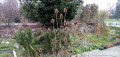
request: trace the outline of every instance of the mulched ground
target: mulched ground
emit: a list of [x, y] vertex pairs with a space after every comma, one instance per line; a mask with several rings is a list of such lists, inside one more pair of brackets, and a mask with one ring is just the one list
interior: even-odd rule
[[[21, 25], [23, 24], [19, 25], [14, 25], [10, 26], [0, 25], [0, 37], [3, 36], [12, 36], [14, 33], [15, 32], [20, 28], [24, 28], [29, 27], [32, 29], [32, 33], [33, 31], [34, 33], [35, 29], [40, 28], [42, 32], [43, 30], [43, 32], [47, 31], [47, 28], [44, 28], [46, 27], [39, 23], [27, 23], [27, 25]], [[70, 23], [67, 25], [68, 29], [68, 31], [66, 32], [70, 33], [74, 32], [72, 30], [76, 31], [76, 33], [82, 33], [84, 32], [84, 30], [87, 34], [88, 30], [91, 30], [89, 29], [85, 29], [89, 27], [86, 26], [86, 27], [83, 26], [84, 24], [78, 24], [78, 26], [75, 26], [71, 24], [74, 23], [73, 21], [72, 23]], [[85, 24], [87, 25], [92, 25], [90, 24]], [[74, 26], [73, 28], [71, 27]], [[92, 30], [94, 30], [93, 28]], [[94, 29], [94, 26], [93, 27]], [[75, 28], [76, 28], [76, 29], [75, 30]], [[83, 32], [82, 32], [82, 31], [83, 31]]]
[[20, 28], [24, 28], [29, 27], [32, 29], [33, 33], [35, 29], [39, 28], [43, 31], [47, 30], [42, 26], [38, 24], [34, 25], [36, 24], [32, 25], [19, 25], [9, 26], [1, 25], [0, 28], [0, 37], [3, 36], [12, 36], [14, 33], [15, 32]]

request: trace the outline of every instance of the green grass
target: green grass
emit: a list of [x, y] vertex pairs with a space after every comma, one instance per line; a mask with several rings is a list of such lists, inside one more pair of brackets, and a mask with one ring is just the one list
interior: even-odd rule
[[[106, 45], [110, 43], [114, 43], [115, 41], [115, 39], [111, 39], [107, 36], [99, 35], [97, 38], [97, 34], [93, 33], [89, 33], [85, 34], [77, 35], [74, 37], [75, 41], [74, 39], [72, 43], [78, 43], [79, 44], [83, 42], [81, 41], [86, 41], [87, 43], [87, 45], [86, 46], [82, 45], [78, 46], [77, 48], [71, 47], [69, 51], [74, 54], [79, 54], [93, 50], [98, 49], [100, 47], [102, 46], [100, 45]], [[81, 40], [80, 41], [80, 39], [81, 39]], [[89, 50], [89, 48], [90, 48], [90, 49]]]
[[[23, 53], [26, 55], [25, 51], [22, 46], [19, 47], [19, 49], [15, 48], [14, 45], [16, 43], [16, 40], [15, 39], [12, 39], [12, 37], [3, 37], [5, 39], [5, 42], [9, 42], [8, 46], [7, 44], [3, 44], [3, 43], [1, 43], [2, 42], [2, 38], [0, 38], [0, 50], [6, 50], [6, 49], [10, 49], [13, 50], [14, 49], [16, 51], [18, 57], [21, 57], [23, 55]], [[1, 56], [4, 57], [4, 56]], [[5, 55], [3, 54], [3, 55]]]
[[100, 47], [102, 45], [106, 45], [110, 43], [114, 43], [116, 41], [113, 39], [109, 39], [108, 36], [103, 36], [99, 35], [97, 39], [96, 34], [89, 34], [89, 36], [88, 41], [99, 46]]
[[116, 30], [120, 30], [120, 27], [110, 27], [110, 30], [114, 30], [112, 29]]
[[0, 50], [8, 49], [10, 47], [8, 45], [4, 44], [0, 44]]
[[1, 55], [0, 53], [0, 57], [6, 57], [6, 56], [11, 54], [7, 53], [2, 53]]
[[[94, 33], [88, 33], [86, 34], [77, 35], [73, 38], [71, 39], [73, 39], [72, 42], [73, 44], [77, 43], [78, 43], [78, 44], [83, 42], [81, 41], [87, 41], [87, 43], [98, 44], [100, 46], [101, 45], [105, 45], [106, 44], [115, 42], [116, 41], [108, 38], [110, 37], [106, 36], [99, 35], [97, 39], [97, 35]], [[74, 41], [74, 39], [75, 39], [75, 40]]]
[[115, 21], [116, 22], [120, 22], [120, 19], [116, 20], [118, 19], [105, 19], [106, 22], [109, 22], [107, 21], [111, 22]]
[[14, 49], [15, 40], [11, 39], [5, 39], [5, 42], [9, 42], [9, 44], [1, 43], [0, 41], [0, 50], [9, 49]]
[[[1, 52], [3, 50], [11, 49], [12, 51], [13, 47], [12, 46], [8, 44], [9, 45], [1, 43], [0, 44], [0, 48]], [[0, 57], [4, 57], [9, 56], [13, 53], [2, 53], [1, 55], [0, 53]]]

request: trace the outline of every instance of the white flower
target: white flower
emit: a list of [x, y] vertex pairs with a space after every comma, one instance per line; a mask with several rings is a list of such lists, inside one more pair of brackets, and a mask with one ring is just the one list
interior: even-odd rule
[[6, 42], [7, 46], [9, 43], [10, 42]]

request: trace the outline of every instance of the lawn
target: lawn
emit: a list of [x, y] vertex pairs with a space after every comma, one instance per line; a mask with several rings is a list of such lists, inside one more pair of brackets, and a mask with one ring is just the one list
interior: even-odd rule
[[[109, 36], [104, 36], [100, 35], [97, 37], [98, 36], [94, 33], [86, 33], [88, 34], [75, 35], [77, 36], [73, 38], [72, 44], [75, 44], [76, 46], [71, 47], [71, 49], [69, 51], [74, 54], [79, 54], [90, 51], [95, 50], [101, 48], [101, 45], [107, 45], [113, 43], [115, 43], [115, 39], [111, 38], [107, 37]], [[86, 41], [86, 42], [84, 46], [84, 41]], [[76, 44], [76, 43], [77, 43], [78, 44]]]
[[108, 43], [112, 43], [116, 40], [110, 41], [113, 39], [109, 39], [109, 37], [108, 36], [104, 36], [100, 35], [97, 37], [98, 36], [94, 33], [89, 33], [85, 34], [77, 35], [73, 38], [75, 40], [72, 40], [72, 43], [83, 43], [81, 42], [86, 41], [87, 46], [89, 43], [95, 44], [99, 44], [99, 46], [102, 45], [104, 45]]
[[118, 19], [106, 19], [103, 21], [108, 22], [120, 22], [120, 19], [116, 20]]
[[120, 31], [120, 27], [110, 27], [110, 30], [116, 30]]

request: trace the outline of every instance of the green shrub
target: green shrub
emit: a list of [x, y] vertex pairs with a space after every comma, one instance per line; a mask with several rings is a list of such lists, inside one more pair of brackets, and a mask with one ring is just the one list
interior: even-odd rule
[[112, 42], [114, 42], [116, 39], [116, 37], [114, 36], [109, 36], [109, 40]]
[[32, 42], [33, 37], [32, 34], [32, 30], [30, 28], [26, 28], [24, 29], [19, 29], [15, 34], [14, 32], [13, 38], [16, 39], [17, 42], [25, 48], [25, 52], [27, 52], [24, 54], [30, 55], [34, 55], [35, 57], [35, 55], [34, 51], [30, 48], [30, 46]]
[[70, 53], [75, 54], [81, 54], [81, 50], [79, 49], [75, 49], [73, 48], [69, 50]]
[[36, 29], [33, 35], [35, 36], [33, 37], [37, 37], [40, 36], [43, 32], [42, 33], [41, 29]]
[[104, 29], [104, 33], [102, 34], [108, 36], [109, 35], [109, 31], [108, 27], [105, 26]]
[[5, 44], [0, 44], [0, 51], [1, 49], [5, 49], [9, 48], [9, 45]]
[[[39, 40], [34, 41], [33, 45], [34, 44], [39, 44], [40, 46], [38, 47], [42, 48], [44, 53], [50, 52], [51, 54], [52, 52], [52, 48], [54, 48], [54, 45], [51, 44], [55, 43], [56, 45], [56, 49], [55, 49], [57, 53], [59, 50], [60, 46], [60, 42], [59, 42], [61, 39], [61, 46], [63, 47], [65, 45], [64, 42], [65, 44], [64, 39], [66, 35], [68, 44], [70, 44], [71, 40], [68, 33], [67, 35], [65, 32], [61, 32], [61, 36], [58, 35], [58, 31], [56, 34], [56, 41], [55, 39], [55, 35], [53, 31], [52, 32], [43, 34], [39, 39]], [[36, 39], [38, 39], [37, 37]]]
[[94, 44], [90, 44], [86, 46], [81, 45], [78, 49], [73, 48], [68, 51], [71, 52], [73, 54], [79, 54], [93, 50], [98, 49], [98, 45]]
[[15, 33], [14, 34], [13, 38], [16, 39], [16, 40], [21, 46], [22, 44], [24, 48], [27, 48], [27, 45], [29, 45], [32, 39], [32, 32], [30, 28], [27, 28], [23, 30], [21, 29], [20, 29]]
[[[61, 0], [63, 1], [59, 0], [23, 0], [26, 2], [22, 2], [22, 0], [19, 1], [21, 2], [20, 5], [21, 3], [20, 13], [26, 17], [28, 19], [38, 22], [39, 21], [45, 25], [49, 25], [51, 23], [49, 22], [52, 18], [55, 19], [54, 15], [55, 17], [54, 10], [57, 8], [59, 11], [58, 15], [60, 15], [60, 13], [64, 14], [65, 15], [64, 11], [63, 13], [64, 8], [67, 8], [68, 9], [66, 14], [66, 18], [68, 21], [73, 19], [77, 13], [77, 9], [78, 7], [76, 6], [82, 5], [83, 1], [81, 0], [75, 0], [77, 1], [71, 0]], [[58, 20], [60, 20], [59, 18]], [[60, 22], [59, 23], [60, 25]]]
[[115, 31], [115, 34], [120, 34], [120, 31]]

